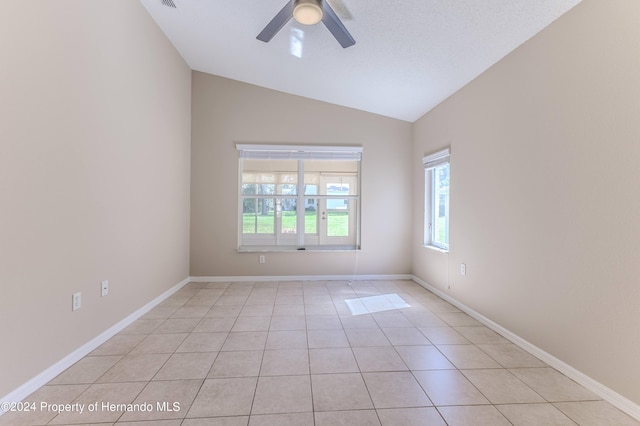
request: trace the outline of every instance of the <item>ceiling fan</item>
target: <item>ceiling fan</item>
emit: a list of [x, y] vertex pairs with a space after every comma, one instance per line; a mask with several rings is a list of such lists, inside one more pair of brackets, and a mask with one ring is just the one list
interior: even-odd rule
[[290, 0], [267, 25], [256, 38], [264, 42], [269, 42], [284, 26], [291, 18], [295, 18], [299, 23], [307, 25], [313, 25], [322, 21], [327, 28], [341, 45], [344, 48], [354, 45], [355, 41], [332, 8], [326, 0]]

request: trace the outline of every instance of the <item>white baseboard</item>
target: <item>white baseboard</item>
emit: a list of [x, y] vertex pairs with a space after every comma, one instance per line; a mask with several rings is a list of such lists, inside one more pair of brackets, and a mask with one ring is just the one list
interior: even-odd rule
[[20, 402], [95, 349], [136, 320], [173, 294], [185, 285], [191, 281], [188, 277], [145, 305], [83, 345], [16, 389], [0, 399], [0, 416], [5, 412], [2, 408], [5, 402]]
[[470, 308], [444, 292], [434, 287], [417, 277], [412, 275], [412, 280], [458, 308], [472, 317], [498, 333], [521, 348], [575, 381], [619, 409], [635, 419], [640, 421], [640, 406], [597, 381], [529, 342]]
[[391, 280], [412, 280], [413, 276], [409, 274], [374, 275], [312, 275], [290, 276], [194, 276], [190, 277], [190, 282], [226, 282], [235, 281], [242, 282], [261, 281], [265, 282], [269, 281], [294, 281], [317, 280], [351, 280], [358, 281]]

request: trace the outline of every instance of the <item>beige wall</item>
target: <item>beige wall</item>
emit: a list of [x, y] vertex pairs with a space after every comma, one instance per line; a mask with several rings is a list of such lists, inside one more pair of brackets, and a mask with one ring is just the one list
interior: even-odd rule
[[[191, 276], [311, 275], [374, 274], [405, 274], [410, 272], [411, 171], [408, 166], [411, 152], [411, 124], [351, 109], [336, 106], [201, 73], [193, 72], [192, 111]], [[239, 143], [345, 144], [363, 146], [362, 175], [362, 250], [356, 253], [350, 252], [330, 253], [314, 252], [266, 253], [266, 264], [259, 264], [257, 253], [237, 253], [238, 201], [238, 155], [234, 145]]]
[[[413, 273], [496, 322], [634, 402], [640, 404], [640, 332], [640, 261], [640, 25], [640, 2], [629, 0], [604, 1], [586, 0], [416, 123], [413, 162], [414, 196], [414, 230], [422, 227], [424, 183], [420, 157], [444, 146], [451, 145], [451, 250], [448, 256], [422, 247], [419, 233], [413, 234]], [[467, 264], [467, 276], [458, 273], [461, 261]]]
[[[188, 276], [190, 145], [190, 70], [137, 0], [22, 1], [4, 2], [0, 16], [0, 261], [0, 323], [2, 327], [0, 358], [0, 396], [7, 394]], [[82, 310], [71, 312], [71, 298], [73, 292], [82, 292]], [[100, 299], [100, 281], [109, 279], [110, 296]]]

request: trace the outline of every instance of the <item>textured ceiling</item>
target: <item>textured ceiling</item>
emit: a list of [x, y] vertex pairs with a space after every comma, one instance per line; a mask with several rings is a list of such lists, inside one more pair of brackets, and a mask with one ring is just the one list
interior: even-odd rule
[[329, 0], [356, 42], [354, 46], [343, 49], [323, 25], [304, 26], [292, 20], [268, 43], [259, 42], [255, 37], [289, 0], [173, 0], [177, 9], [164, 6], [161, 0], [140, 0], [147, 10], [192, 69], [241, 81], [284, 92], [413, 122], [444, 100], [582, 0]]

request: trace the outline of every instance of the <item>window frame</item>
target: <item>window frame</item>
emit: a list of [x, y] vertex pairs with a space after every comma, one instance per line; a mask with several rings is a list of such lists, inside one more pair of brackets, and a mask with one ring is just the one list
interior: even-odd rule
[[[361, 202], [361, 169], [362, 147], [354, 146], [263, 145], [259, 144], [235, 144], [239, 154], [238, 179], [238, 251], [293, 251], [297, 250], [310, 251], [320, 250], [325, 251], [360, 250]], [[252, 198], [259, 198], [257, 194], [247, 196], [243, 191], [243, 176], [244, 168], [243, 163], [244, 159], [257, 160], [298, 160], [296, 173], [297, 179], [295, 196], [285, 196], [278, 191], [277, 184], [273, 195], [266, 195], [259, 197], [266, 199], [291, 198], [296, 198], [296, 206], [306, 206], [309, 200], [315, 200], [316, 210], [316, 235], [305, 233], [306, 208], [296, 210], [296, 228], [295, 237], [283, 244], [279, 241], [277, 212], [274, 211], [274, 234], [248, 236], [243, 232], [244, 200]], [[305, 194], [305, 160], [320, 161], [355, 161], [357, 165], [355, 175], [355, 194], [335, 196], [323, 194], [318, 182], [317, 194]], [[354, 204], [349, 207], [349, 231], [353, 232], [353, 243], [345, 244], [339, 241], [332, 245], [330, 236], [323, 237], [320, 233], [320, 203], [332, 199], [347, 199]], [[324, 176], [331, 176], [330, 172]]]
[[450, 181], [449, 186], [448, 199], [445, 206], [446, 227], [445, 232], [447, 242], [440, 242], [435, 236], [436, 228], [435, 221], [438, 216], [437, 211], [439, 207], [439, 200], [436, 199], [438, 192], [436, 188], [438, 169], [444, 166], [449, 166], [449, 181], [451, 168], [450, 161], [450, 148], [446, 148], [423, 157], [423, 163], [425, 171], [425, 195], [424, 199], [425, 203], [424, 210], [424, 246], [434, 248], [446, 252], [450, 250], [449, 230], [450, 226]]

